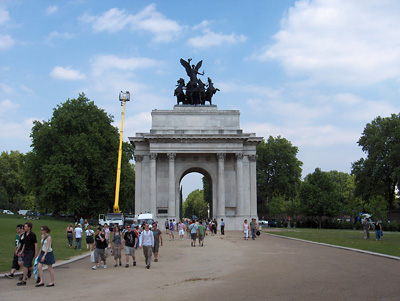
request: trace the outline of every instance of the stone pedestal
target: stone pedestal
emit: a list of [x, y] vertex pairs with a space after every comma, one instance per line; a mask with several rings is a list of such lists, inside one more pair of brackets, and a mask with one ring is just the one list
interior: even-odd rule
[[222, 217], [226, 223], [226, 230], [241, 230], [244, 218], [257, 217], [256, 180], [256, 146], [263, 139], [252, 134], [243, 133], [240, 127], [240, 113], [236, 110], [218, 110], [216, 106], [195, 106], [177, 105], [171, 110], [152, 110], [152, 127], [148, 133], [136, 133], [136, 137], [129, 137], [130, 141], [135, 147], [136, 172], [135, 193], [135, 214], [142, 212], [152, 212], [162, 228], [166, 218], [179, 220], [179, 184], [183, 177], [190, 172], [199, 172], [207, 178], [212, 188], [212, 211], [219, 224]]

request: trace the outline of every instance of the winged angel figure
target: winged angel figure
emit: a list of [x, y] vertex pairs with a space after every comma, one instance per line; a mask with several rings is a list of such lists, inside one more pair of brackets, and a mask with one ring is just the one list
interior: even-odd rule
[[[204, 70], [201, 74], [199, 71], [202, 65], [202, 60], [197, 63], [197, 65], [190, 65], [191, 59], [190, 57], [187, 62], [181, 58], [180, 61], [181, 65], [185, 68], [186, 72], [190, 79], [186, 86], [183, 79], [178, 80], [178, 84], [174, 94], [177, 98], [178, 105], [181, 102], [186, 105], [204, 105], [206, 101], [209, 101], [211, 106], [211, 98], [219, 89], [214, 88], [210, 79], [209, 78], [209, 82], [207, 92], [205, 89], [205, 84], [201, 80], [196, 77], [199, 75], [204, 75]], [[183, 93], [183, 89], [186, 89], [186, 94]], [[210, 83], [212, 88], [210, 91]]]
[[202, 60], [198, 62], [196, 66], [194, 65], [190, 66], [191, 58], [188, 59], [188, 62], [184, 60], [181, 57], [180, 62], [185, 69], [188, 76], [189, 76], [191, 84], [196, 84], [196, 86], [198, 81], [197, 76], [197, 74], [202, 75], [204, 75], [204, 70], [202, 74], [198, 71], [202, 65]]

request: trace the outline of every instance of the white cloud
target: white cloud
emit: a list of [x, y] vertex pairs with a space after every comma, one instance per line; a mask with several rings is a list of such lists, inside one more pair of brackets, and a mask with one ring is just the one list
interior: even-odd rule
[[113, 8], [105, 12], [100, 16], [93, 16], [85, 15], [81, 17], [81, 21], [92, 24], [93, 29], [98, 32], [109, 31], [107, 32], [114, 33], [120, 31], [128, 27], [129, 30], [153, 34], [153, 42], [168, 42], [170, 41], [180, 34], [183, 28], [175, 21], [167, 18], [156, 10], [155, 4], [150, 4], [137, 14], [130, 14], [125, 10], [121, 10], [117, 8]]
[[162, 65], [161, 63], [153, 59], [133, 57], [129, 58], [121, 58], [117, 56], [113, 55], [99, 55], [94, 57], [91, 61], [92, 71], [95, 76], [100, 76], [106, 72], [111, 70], [124, 71], [133, 71], [137, 69], [144, 68], [148, 68]]
[[72, 69], [73, 68], [67, 67], [66, 68], [59, 66], [55, 66], [57, 67], [54, 67], [50, 74], [53, 78], [64, 80], [82, 80], [86, 78], [86, 76], [84, 74], [80, 73], [80, 71]]
[[49, 34], [49, 36], [45, 39], [49, 42], [50, 42], [55, 39], [63, 39], [67, 40], [71, 39], [75, 37], [75, 35], [67, 32], [62, 33], [56, 32], [58, 31], [54, 31]]
[[46, 13], [48, 15], [49, 15], [53, 14], [58, 11], [58, 7], [56, 6], [49, 6], [48, 8], [47, 6]]
[[16, 111], [20, 106], [19, 104], [11, 102], [9, 99], [4, 99], [6, 100], [0, 101], [0, 114], [12, 112], [10, 111]]
[[203, 35], [194, 37], [189, 39], [188, 42], [189, 45], [196, 48], [208, 48], [222, 45], [226, 46], [245, 42], [247, 38], [243, 35], [229, 34], [231, 35], [225, 35], [221, 33], [215, 33], [208, 29], [203, 29]]
[[256, 58], [261, 60], [272, 59], [279, 60], [289, 74], [297, 76], [307, 75], [316, 80], [322, 81], [362, 86], [400, 77], [400, 36], [397, 31], [400, 26], [400, 2], [395, 0], [376, 1], [320, 0], [302, 0], [295, 3], [295, 6], [290, 9], [281, 21], [281, 29], [274, 37], [275, 43], [267, 48]]
[[[0, 119], [0, 128], [2, 129], [0, 132], [0, 138], [11, 138], [15, 142], [15, 140], [29, 140], [30, 138], [29, 136], [33, 125], [33, 121], [38, 119], [32, 118], [27, 118], [29, 119], [24, 119], [21, 123], [13, 122], [6, 122]], [[9, 148], [13, 150], [14, 147]], [[16, 144], [16, 143], [13, 143], [13, 145]]]
[[10, 86], [0, 82], [0, 86], [1, 92], [5, 93], [6, 94], [10, 94], [14, 91], [13, 90]]
[[12, 47], [15, 43], [15, 42], [11, 36], [9, 35], [0, 35], [0, 49], [7, 49]]
[[0, 26], [1, 26], [8, 22], [10, 18], [9, 19], [9, 15], [8, 11], [4, 10], [5, 9], [0, 8]]

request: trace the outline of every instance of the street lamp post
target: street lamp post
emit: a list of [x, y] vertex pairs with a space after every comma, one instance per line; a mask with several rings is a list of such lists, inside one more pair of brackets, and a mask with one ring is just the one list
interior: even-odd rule
[[121, 164], [122, 151], [123, 131], [123, 125], [124, 117], [125, 105], [126, 101], [130, 101], [130, 93], [129, 91], [123, 92], [121, 91], [119, 95], [119, 99], [122, 103], [123, 108], [122, 112], [121, 129], [120, 135], [119, 150], [118, 156], [117, 175], [116, 182], [115, 197], [115, 201], [114, 205], [113, 210], [114, 213], [118, 213], [120, 212], [119, 207], [119, 196], [120, 184]]

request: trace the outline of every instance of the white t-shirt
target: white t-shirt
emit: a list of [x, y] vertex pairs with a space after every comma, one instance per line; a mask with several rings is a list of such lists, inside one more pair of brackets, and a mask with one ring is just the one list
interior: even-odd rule
[[94, 235], [94, 231], [91, 229], [89, 229], [85, 231], [87, 237], [88, 236], [89, 238], [89, 236], [93, 236]]
[[75, 234], [75, 238], [82, 238], [82, 232], [83, 232], [81, 228], [79, 227], [78, 227], [74, 229]]

